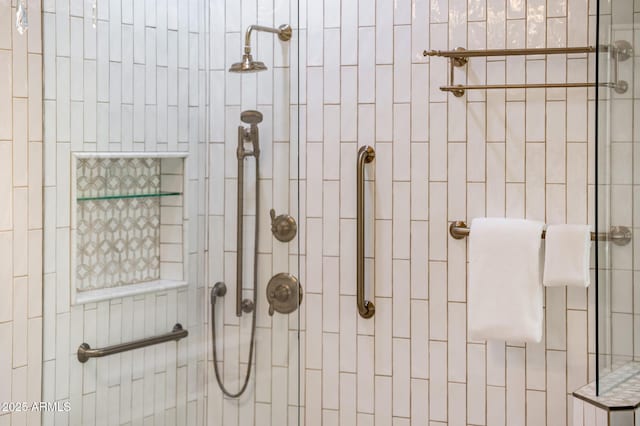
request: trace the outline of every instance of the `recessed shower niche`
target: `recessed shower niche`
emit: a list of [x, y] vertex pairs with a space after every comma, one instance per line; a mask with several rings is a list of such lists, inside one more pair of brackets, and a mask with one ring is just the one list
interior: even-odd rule
[[87, 303], [186, 286], [186, 269], [185, 236], [186, 230], [185, 189], [185, 153], [140, 154], [126, 153], [77, 153], [72, 155], [72, 187], [71, 302], [75, 304]]

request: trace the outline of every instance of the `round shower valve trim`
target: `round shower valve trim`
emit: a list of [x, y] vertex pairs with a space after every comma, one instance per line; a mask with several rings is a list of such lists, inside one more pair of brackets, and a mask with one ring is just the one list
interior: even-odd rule
[[272, 277], [267, 286], [266, 294], [269, 305], [269, 315], [271, 316], [276, 312], [283, 314], [289, 314], [295, 311], [301, 303], [303, 298], [303, 291], [298, 279], [293, 275], [286, 273], [279, 273]]
[[276, 213], [274, 209], [270, 209], [271, 223], [271, 230], [273, 234], [276, 239], [282, 242], [289, 242], [294, 239], [297, 233], [297, 225], [295, 219], [291, 216], [287, 214], [284, 214], [276, 216]]

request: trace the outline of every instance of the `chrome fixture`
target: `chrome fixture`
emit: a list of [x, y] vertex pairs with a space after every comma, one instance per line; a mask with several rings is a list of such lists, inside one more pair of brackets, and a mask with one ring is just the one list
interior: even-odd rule
[[277, 28], [265, 27], [267, 26], [253, 25], [249, 26], [245, 35], [245, 41], [243, 57], [241, 62], [235, 63], [230, 67], [229, 72], [240, 73], [252, 73], [267, 70], [267, 66], [262, 62], [254, 60], [251, 53], [251, 35], [253, 31], [259, 31], [277, 34], [279, 39], [284, 42], [291, 40], [292, 36], [292, 27], [286, 24]]
[[[632, 234], [630, 228], [622, 226], [613, 226], [608, 233], [591, 233], [591, 241], [609, 241], [619, 246], [627, 245], [631, 242]], [[455, 239], [462, 239], [469, 236], [471, 230], [464, 221], [455, 221], [450, 224], [449, 229], [450, 235]], [[546, 238], [546, 231], [543, 230], [541, 238]]]
[[29, 26], [28, 19], [28, 11], [27, 7], [26, 0], [17, 0], [16, 17], [16, 30], [21, 36], [27, 31]]
[[95, 30], [97, 26], [97, 0], [93, 0], [92, 5], [92, 26]]
[[172, 332], [161, 335], [142, 339], [126, 343], [119, 344], [103, 348], [93, 349], [86, 343], [82, 343], [77, 350], [77, 358], [79, 362], [83, 363], [87, 362], [90, 358], [97, 358], [145, 347], [161, 343], [172, 341], [178, 341], [188, 336], [188, 331], [184, 329], [181, 324], [178, 323], [174, 325]]
[[[211, 319], [213, 362], [216, 379], [221, 390], [227, 397], [236, 398], [242, 395], [247, 388], [251, 374], [255, 344], [256, 318], [257, 288], [259, 216], [256, 212], [254, 236], [253, 271], [253, 282], [252, 299], [242, 299], [243, 281], [243, 251], [244, 183], [244, 159], [252, 156], [255, 160], [255, 211], [259, 213], [259, 203], [260, 197], [258, 181], [259, 177], [259, 161], [260, 153], [258, 124], [262, 122], [264, 116], [259, 111], [249, 110], [242, 112], [240, 117], [242, 122], [249, 124], [249, 128], [238, 126], [238, 144], [236, 152], [238, 164], [237, 205], [237, 251], [236, 274], [236, 314], [239, 318], [245, 313], [251, 313], [251, 336], [246, 373], [243, 385], [236, 393], [230, 392], [224, 385], [219, 370], [216, 346], [216, 330], [215, 313], [216, 299], [226, 296], [227, 290], [226, 285], [221, 282], [216, 283], [212, 289], [210, 298], [211, 308]], [[244, 148], [246, 143], [251, 144], [251, 149]]]
[[[504, 49], [478, 50], [467, 50], [461, 47], [451, 51], [432, 50], [423, 52], [424, 57], [430, 56], [445, 57], [450, 59], [450, 70], [447, 85], [439, 87], [441, 91], [451, 92], [457, 97], [463, 96], [466, 90], [505, 89], [559, 88], [594, 87], [608, 87], [613, 89], [619, 94], [626, 93], [628, 89], [628, 83], [620, 79], [618, 73], [619, 63], [627, 60], [632, 56], [633, 50], [629, 42], [622, 40], [614, 42], [612, 46], [602, 46], [598, 49], [592, 46], [578, 47], [548, 48]], [[471, 57], [508, 56], [592, 53], [597, 51], [610, 53], [613, 59], [613, 82], [597, 83], [585, 82], [571, 83], [499, 84], [477, 85], [454, 85], [454, 68], [466, 65]]]
[[364, 241], [365, 237], [364, 202], [364, 165], [370, 163], [375, 159], [375, 150], [370, 146], [363, 146], [358, 150], [357, 167], [357, 263], [357, 305], [360, 316], [366, 319], [373, 317], [375, 313], [375, 307], [373, 302], [365, 300], [365, 266]]
[[266, 293], [269, 304], [269, 315], [272, 316], [276, 312], [283, 314], [288, 314], [293, 312], [298, 308], [302, 301], [303, 295], [302, 287], [297, 278], [292, 275], [285, 273], [279, 273], [271, 278], [267, 286]]
[[297, 231], [297, 225], [295, 219], [291, 216], [287, 214], [284, 214], [276, 216], [275, 210], [271, 208], [270, 212], [271, 220], [271, 230], [273, 234], [276, 239], [282, 242], [289, 242], [295, 238]]

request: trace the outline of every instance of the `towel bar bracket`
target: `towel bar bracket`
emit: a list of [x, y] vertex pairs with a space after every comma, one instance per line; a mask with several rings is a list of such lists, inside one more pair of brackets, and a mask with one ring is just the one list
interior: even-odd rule
[[464, 221], [455, 221], [450, 224], [449, 230], [450, 234], [454, 239], [458, 240], [463, 239], [469, 235], [469, 229], [467, 225]]

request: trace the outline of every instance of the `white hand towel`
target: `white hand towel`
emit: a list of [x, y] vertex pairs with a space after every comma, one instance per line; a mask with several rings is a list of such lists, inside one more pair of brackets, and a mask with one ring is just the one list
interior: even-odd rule
[[545, 240], [544, 286], [568, 286], [587, 287], [590, 282], [589, 264], [591, 242], [589, 225], [551, 225], [547, 228]]
[[470, 338], [477, 340], [488, 340], [540, 342], [542, 338], [543, 324], [543, 291], [540, 274], [540, 259], [541, 237], [544, 224], [540, 222], [517, 219], [487, 218], [479, 218], [472, 221], [469, 243], [469, 259], [468, 329]]

